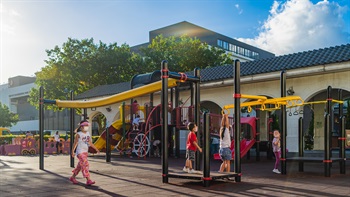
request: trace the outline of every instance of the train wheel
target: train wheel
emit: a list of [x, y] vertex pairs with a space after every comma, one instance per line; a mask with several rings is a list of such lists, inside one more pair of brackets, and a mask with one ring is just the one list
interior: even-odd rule
[[143, 157], [147, 155], [150, 150], [150, 142], [148, 136], [142, 133], [138, 133], [134, 140], [133, 146], [134, 144], [133, 151], [138, 157]]
[[32, 149], [29, 151], [30, 155], [35, 155], [36, 154], [36, 150], [34, 149]]
[[22, 150], [22, 155], [26, 155], [24, 156], [29, 155], [29, 151], [27, 149], [23, 149], [25, 150]]

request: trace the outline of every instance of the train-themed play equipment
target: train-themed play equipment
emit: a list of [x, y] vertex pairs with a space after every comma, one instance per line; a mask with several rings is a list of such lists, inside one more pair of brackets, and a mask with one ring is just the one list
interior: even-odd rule
[[[37, 155], [39, 151], [39, 140], [35, 140], [33, 136], [29, 137], [25, 137], [17, 136], [19, 137], [12, 138], [12, 139], [11, 143], [0, 145], [0, 155], [13, 156], [17, 156], [21, 155], [24, 156], [33, 155]], [[70, 141], [68, 138], [67, 142], [64, 138], [60, 138], [60, 142], [58, 146], [59, 147], [56, 147], [56, 143], [53, 138], [54, 137], [51, 137], [44, 141], [44, 154], [69, 154], [70, 150], [69, 145]]]

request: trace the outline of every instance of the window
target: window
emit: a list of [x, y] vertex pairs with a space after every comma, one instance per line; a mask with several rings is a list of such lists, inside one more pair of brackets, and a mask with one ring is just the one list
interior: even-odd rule
[[237, 46], [237, 53], [241, 55], [244, 55], [244, 49], [241, 47]]
[[237, 46], [235, 45], [219, 39], [218, 38], [217, 43], [218, 47], [225, 49], [225, 50], [230, 51], [237, 54], [248, 57], [254, 59], [259, 59], [259, 53], [252, 51], [248, 49], [242, 48], [244, 47]]
[[217, 44], [219, 47], [223, 47], [223, 41], [218, 39], [217, 42]]
[[233, 52], [236, 52], [236, 46], [230, 43], [229, 44], [229, 50]]
[[259, 54], [255, 52], [252, 52], [252, 58], [255, 59], [259, 59]]
[[252, 51], [251, 51], [247, 49], [245, 49], [244, 53], [245, 51], [245, 56], [248, 56], [246, 57], [252, 58]]
[[228, 43], [223, 41], [223, 48], [227, 50], [229, 49], [228, 44]]

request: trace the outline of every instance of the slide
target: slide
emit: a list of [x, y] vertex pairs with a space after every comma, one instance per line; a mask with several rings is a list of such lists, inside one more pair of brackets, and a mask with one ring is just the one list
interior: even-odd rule
[[[122, 138], [123, 134], [122, 125], [122, 120], [120, 119], [112, 123], [112, 125], [107, 129], [109, 129], [109, 133], [113, 136], [110, 143], [111, 147], [111, 150], [113, 150], [118, 143]], [[97, 149], [101, 151], [105, 151], [106, 145], [106, 131], [103, 131], [103, 132], [94, 144]], [[96, 151], [91, 147], [89, 147], [89, 152], [92, 153], [96, 153]], [[129, 130], [130, 128], [130, 124], [126, 124], [126, 130]]]
[[[250, 140], [244, 139], [242, 139], [240, 143], [240, 157], [243, 158], [251, 148], [252, 148], [256, 141], [255, 139]], [[232, 158], [234, 161], [234, 140], [231, 141], [231, 146], [230, 148], [232, 152]], [[215, 160], [221, 160], [219, 153], [217, 153], [213, 155]]]
[[[245, 156], [250, 149], [252, 148], [256, 141], [255, 139], [254, 139], [248, 140], [244, 138], [240, 141], [240, 156], [241, 158]], [[256, 134], [256, 117], [241, 117], [241, 125], [248, 125], [250, 128], [252, 133], [250, 134], [255, 138]], [[232, 152], [232, 159], [234, 159], [234, 140], [231, 141], [231, 146], [230, 148]], [[215, 160], [221, 160], [220, 155], [217, 153], [213, 155]]]

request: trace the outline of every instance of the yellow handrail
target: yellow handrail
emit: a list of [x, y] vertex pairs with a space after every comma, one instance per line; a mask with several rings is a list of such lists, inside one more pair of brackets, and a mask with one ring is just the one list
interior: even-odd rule
[[[260, 104], [260, 110], [263, 111], [265, 110], [270, 111], [280, 109], [281, 105], [285, 105], [288, 108], [298, 107], [300, 106], [312, 104], [323, 104], [328, 102], [326, 101], [322, 101], [304, 102], [304, 100], [299, 96], [288, 96], [279, 98], [265, 99], [267, 97], [261, 96], [249, 95], [241, 94], [241, 98], [245, 98], [258, 99], [258, 100], [241, 103], [241, 108], [246, 107], [248, 107], [248, 112], [252, 111], [252, 106], [259, 106]], [[229, 113], [229, 109], [233, 109], [234, 108], [234, 104], [230, 104], [223, 106], [223, 110], [222, 112], [223, 114], [226, 109]], [[272, 104], [276, 106], [273, 108], [266, 108], [267, 103], [268, 104]], [[343, 101], [332, 99], [332, 102], [339, 103], [344, 103], [344, 101]]]
[[266, 96], [262, 96], [254, 95], [241, 94], [241, 98], [251, 99], [255, 99], [259, 100], [259, 99], [263, 100], [267, 100], [267, 97]]

